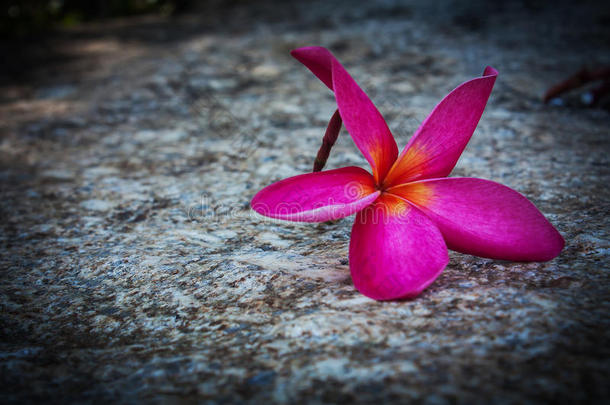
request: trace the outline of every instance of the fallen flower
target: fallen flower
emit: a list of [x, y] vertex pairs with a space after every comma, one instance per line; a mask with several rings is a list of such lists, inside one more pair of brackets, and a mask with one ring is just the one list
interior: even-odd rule
[[395, 140], [382, 116], [368, 97], [331, 53], [321, 46], [295, 49], [291, 54], [308, 68], [335, 93], [340, 117], [353, 140], [372, 168], [372, 175], [362, 168], [349, 167], [300, 175], [279, 181], [258, 192], [250, 204], [256, 212], [269, 217], [292, 221], [319, 222], [337, 219], [357, 213], [352, 230], [349, 251], [349, 267], [355, 287], [369, 298], [384, 300], [415, 297], [438, 277], [449, 261], [448, 249], [484, 257], [516, 261], [547, 261], [558, 255], [564, 246], [563, 238], [534, 205], [518, 192], [495, 182], [474, 178], [448, 178], [476, 127], [485, 107], [498, 73], [488, 66], [482, 76], [461, 84], [441, 101], [422, 124], [399, 156]]

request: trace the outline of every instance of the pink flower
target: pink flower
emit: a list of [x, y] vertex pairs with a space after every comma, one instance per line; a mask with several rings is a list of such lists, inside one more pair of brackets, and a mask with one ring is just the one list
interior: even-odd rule
[[545, 261], [557, 257], [564, 245], [563, 238], [534, 205], [518, 192], [492, 181], [474, 178], [447, 178], [468, 142], [483, 112], [498, 73], [488, 66], [482, 76], [461, 84], [441, 101], [422, 124], [400, 155], [392, 134], [382, 116], [368, 97], [331, 53], [321, 46], [295, 49], [291, 54], [308, 68], [334, 92], [340, 115], [349, 134], [372, 168], [372, 174], [359, 167], [349, 167], [300, 175], [282, 180], [263, 189], [252, 199], [251, 206], [256, 212], [269, 217], [293, 221], [318, 222], [338, 219], [357, 213], [352, 230], [349, 252], [349, 267], [355, 287], [369, 298], [384, 300], [415, 297], [438, 277], [449, 261], [448, 249], [489, 258], [517, 261]]

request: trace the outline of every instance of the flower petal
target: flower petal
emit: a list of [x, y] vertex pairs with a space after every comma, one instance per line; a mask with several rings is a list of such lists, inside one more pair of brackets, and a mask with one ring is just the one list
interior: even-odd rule
[[449, 261], [447, 248], [439, 230], [423, 213], [403, 200], [389, 194], [383, 194], [376, 202], [358, 213], [352, 229], [349, 254], [350, 270], [355, 287], [363, 294], [373, 299], [384, 300], [415, 297], [438, 277]]
[[491, 67], [487, 67], [482, 76], [463, 83], [446, 96], [433, 110], [420, 126], [394, 164], [384, 182], [386, 186], [396, 185], [420, 179], [444, 177], [449, 175], [454, 167], [472, 135], [480, 119], [495, 82], [498, 72]]
[[369, 98], [332, 54], [327, 49], [320, 47], [306, 47], [293, 50], [290, 54], [307, 67], [334, 92], [341, 117], [347, 130], [350, 134], [356, 145], [371, 165], [375, 179], [379, 182], [386, 174], [398, 155], [398, 149], [395, 140], [382, 116]]
[[425, 180], [403, 185], [390, 189], [389, 192], [401, 196], [416, 205], [436, 224], [442, 233], [450, 249], [478, 256], [515, 261], [545, 261], [557, 257], [564, 245], [564, 240], [558, 232], [535, 206], [525, 197], [506, 186], [487, 180], [472, 178], [443, 178]]
[[342, 218], [354, 214], [369, 205], [379, 196], [380, 192], [376, 190], [374, 180], [370, 173], [360, 167], [347, 167], [338, 169], [300, 175], [288, 178], [272, 184], [258, 192], [251, 201], [251, 208], [262, 215], [279, 219], [301, 222], [320, 222]]
[[329, 50], [325, 48], [317, 46], [313, 46], [311, 47], [304, 47], [295, 49], [290, 52], [291, 56], [292, 56], [304, 65], [330, 89], [333, 90], [331, 64], [330, 60], [335, 59]]

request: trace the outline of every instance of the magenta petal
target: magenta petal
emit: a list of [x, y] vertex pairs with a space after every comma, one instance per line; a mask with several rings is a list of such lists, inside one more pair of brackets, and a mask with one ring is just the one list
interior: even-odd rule
[[300, 175], [276, 182], [258, 192], [251, 202], [252, 209], [262, 215], [279, 219], [301, 222], [320, 222], [342, 218], [354, 214], [372, 203], [379, 196], [380, 192], [376, 190], [374, 180], [370, 173], [360, 167], [346, 167], [338, 169]]
[[385, 176], [396, 159], [398, 152], [395, 140], [382, 116], [369, 98], [342, 66], [334, 59], [332, 65], [334, 89], [339, 111], [344, 122], [345, 127], [352, 137], [357, 146], [371, 165], [376, 180], [381, 181]]
[[338, 108], [345, 127], [350, 134], [356, 145], [371, 165], [375, 179], [379, 181], [386, 175], [398, 155], [398, 149], [395, 141], [384, 119], [367, 95], [362, 90], [333, 55], [327, 49], [320, 47], [307, 47], [294, 50], [290, 53], [306, 66], [322, 81], [335, 92]]
[[394, 188], [390, 192], [399, 195], [417, 205], [440, 229], [450, 249], [478, 256], [515, 261], [545, 261], [557, 257], [564, 245], [564, 239], [536, 207], [525, 197], [506, 186], [487, 180], [472, 178], [444, 178], [419, 181]]
[[490, 95], [498, 73], [494, 68], [486, 67], [483, 76], [463, 83], [446, 96], [433, 110], [420, 126], [408, 144], [398, 158], [385, 181], [385, 185], [397, 185], [418, 179], [446, 177], [450, 174], [471, 137], [480, 119]]
[[290, 52], [292, 56], [304, 65], [330, 89], [333, 90], [332, 79], [332, 75], [330, 63], [331, 58], [334, 59], [334, 56], [326, 48], [314, 46], [312, 47], [304, 47], [295, 49]]
[[375, 203], [357, 214], [352, 230], [349, 253], [350, 270], [355, 287], [366, 296], [378, 300], [384, 300], [415, 297], [438, 277], [449, 261], [447, 248], [440, 232], [430, 220], [416, 208], [401, 200], [385, 193]]

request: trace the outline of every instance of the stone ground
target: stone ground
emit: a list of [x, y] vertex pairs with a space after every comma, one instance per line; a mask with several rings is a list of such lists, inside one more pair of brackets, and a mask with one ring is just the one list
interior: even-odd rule
[[[66, 30], [38, 40], [24, 52], [13, 45], [0, 93], [1, 282], [0, 289], [0, 376], [3, 403], [39, 402], [360, 403], [583, 403], [602, 403], [610, 398], [609, 235], [609, 110], [581, 106], [577, 93], [550, 107], [539, 101], [546, 88], [582, 67], [610, 63], [609, 11], [590, 1], [576, 7], [567, 2], [452, 3], [410, 2], [273, 4], [264, 2], [217, 4], [172, 21], [154, 17], [114, 21]], [[329, 46], [378, 105], [402, 146], [435, 104], [458, 83], [480, 74], [487, 63], [501, 72], [479, 127], [453, 174], [494, 179], [527, 195], [563, 234], [567, 244], [561, 256], [547, 263], [511, 263], [451, 253], [451, 263], [435, 283], [414, 301], [377, 303], [355, 291], [346, 260], [352, 218], [324, 224], [295, 224], [268, 220], [250, 213], [248, 203], [254, 192], [278, 179], [309, 171], [327, 121], [334, 110], [332, 94], [287, 53], [304, 44]], [[367, 164], [343, 132], [329, 162], [329, 167]]]

